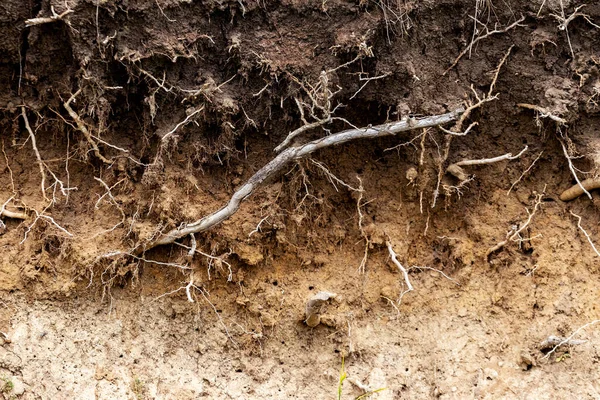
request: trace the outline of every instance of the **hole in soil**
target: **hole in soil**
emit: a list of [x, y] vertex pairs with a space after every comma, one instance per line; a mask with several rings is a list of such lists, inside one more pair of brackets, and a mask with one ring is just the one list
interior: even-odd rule
[[314, 288], [314, 286], [309, 286], [308, 289], [312, 291]]
[[278, 281], [276, 280], [272, 282], [273, 286], [278, 286]]

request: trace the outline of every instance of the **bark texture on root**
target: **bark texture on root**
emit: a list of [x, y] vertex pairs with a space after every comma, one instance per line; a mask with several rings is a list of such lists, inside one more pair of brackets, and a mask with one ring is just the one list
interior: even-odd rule
[[589, 191], [600, 188], [600, 179], [596, 178], [588, 179], [581, 181], [581, 186], [580, 184], [576, 184], [570, 188], [564, 191], [560, 196], [560, 200], [564, 201], [568, 201], [573, 200], [585, 193], [585, 191]]
[[188, 235], [205, 231], [221, 223], [233, 215], [239, 208], [242, 202], [267, 180], [276, 176], [287, 165], [293, 161], [300, 159], [320, 149], [338, 145], [357, 139], [369, 139], [393, 135], [405, 131], [420, 129], [441, 125], [454, 121], [464, 112], [464, 107], [449, 113], [416, 119], [411, 119], [369, 127], [345, 130], [307, 143], [303, 145], [289, 148], [283, 151], [253, 175], [245, 184], [235, 191], [228, 203], [219, 210], [194, 222], [183, 225], [164, 234], [156, 240], [146, 244], [143, 250], [148, 250], [156, 246], [169, 244]]

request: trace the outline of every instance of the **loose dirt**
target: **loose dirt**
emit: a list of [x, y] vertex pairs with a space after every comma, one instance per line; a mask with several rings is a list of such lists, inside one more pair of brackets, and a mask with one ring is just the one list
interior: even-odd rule
[[[600, 5], [564, 0], [506, 1], [214, 1], [10, 0], [0, 4], [0, 146], [0, 399], [354, 399], [365, 394], [373, 399], [509, 399], [600, 398], [598, 299], [600, 295], [598, 201], [594, 190], [565, 203], [559, 196], [579, 180], [597, 180], [599, 168]], [[236, 190], [277, 155], [274, 151], [295, 128], [318, 123], [292, 140], [292, 147], [347, 129], [443, 114], [487, 100], [471, 111], [456, 134], [477, 122], [463, 137], [435, 127], [374, 139], [361, 139], [317, 151], [267, 180], [224, 222], [204, 232], [144, 251], [168, 232], [222, 208]], [[554, 349], [540, 345], [551, 335], [574, 340]], [[487, 160], [510, 153], [502, 161], [449, 168], [465, 160]], [[415, 290], [409, 291], [403, 273], [390, 257], [388, 242]], [[347, 375], [337, 395], [343, 365]], [[447, 69], [474, 42], [453, 68]]]

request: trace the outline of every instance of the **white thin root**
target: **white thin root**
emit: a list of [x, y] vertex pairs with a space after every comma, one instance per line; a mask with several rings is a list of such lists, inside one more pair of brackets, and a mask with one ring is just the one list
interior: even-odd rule
[[580, 327], [576, 330], [568, 337], [563, 340], [555, 346], [542, 358], [544, 359], [548, 359], [552, 353], [553, 353], [560, 347], [564, 345], [569, 343], [578, 333], [588, 327], [600, 322], [600, 319], [596, 320], [594, 320]]
[[30, 125], [26, 112], [25, 106], [21, 106], [21, 110], [26, 129], [28, 132], [37, 161], [39, 168], [41, 176], [41, 188], [43, 196], [46, 201], [50, 201], [46, 195], [46, 188], [45, 184], [46, 180], [46, 168], [38, 149], [35, 135]]
[[464, 136], [468, 134], [471, 130], [473, 128], [478, 125], [478, 122], [474, 122], [470, 124], [464, 132], [455, 132], [448, 129], [444, 128], [441, 126], [437, 127], [444, 133], [456, 136]]
[[359, 77], [359, 81], [364, 81], [365, 83], [348, 99], [350, 100], [354, 99], [367, 85], [370, 81], [377, 80], [385, 78], [391, 75], [393, 73], [388, 72], [381, 75], [367, 78]]
[[75, 112], [71, 106], [71, 104], [80, 93], [81, 93], [82, 89], [79, 89], [63, 105], [66, 110], [71, 117], [75, 121], [78, 130], [82, 132], [84, 136], [92, 148], [94, 153], [98, 159], [107, 164], [111, 164], [111, 161], [102, 155], [98, 147], [97, 143], [93, 140], [92, 135], [83, 121], [79, 115]]
[[117, 256], [124, 256], [131, 257], [139, 261], [142, 261], [146, 263], [153, 264], [161, 266], [173, 267], [178, 268], [184, 270], [191, 270], [190, 266], [175, 263], [163, 262], [151, 260], [141, 257], [135, 255], [130, 252], [116, 251], [111, 251], [113, 252], [106, 253], [99, 256], [95, 259], [94, 263], [96, 263], [100, 260], [106, 258], [111, 258]]
[[390, 241], [387, 241], [387, 247], [392, 261], [397, 267], [400, 270], [404, 277], [405, 284], [407, 285], [407, 289], [404, 294], [413, 290], [414, 290], [409, 278], [408, 272], [397, 259], [397, 255], [393, 249], [392, 245]]
[[570, 346], [579, 345], [583, 344], [587, 342], [587, 340], [580, 340], [574, 339], [568, 340], [567, 339], [565, 343], [561, 344], [565, 339], [564, 337], [554, 336], [555, 335], [550, 335], [543, 341], [539, 344], [539, 349], [543, 351], [548, 350], [558, 345], [565, 345], [565, 344]]
[[560, 125], [566, 125], [567, 121], [564, 119], [551, 113], [551, 112], [544, 108], [543, 107], [526, 103], [520, 103], [516, 106], [523, 108], [533, 110], [539, 112], [538, 116], [542, 118], [548, 118], [556, 122]]
[[489, 31], [486, 25], [486, 33], [472, 40], [468, 46], [460, 53], [452, 64], [442, 75], [446, 75], [450, 70], [456, 66], [462, 57], [468, 53], [470, 53], [474, 45], [480, 41], [486, 38], [495, 34], [504, 33], [516, 27], [525, 25], [519, 25], [525, 20], [525, 16], [521, 16], [521, 18], [509, 25], [503, 29], [494, 29], [493, 31]]
[[578, 224], [577, 222], [578, 227], [583, 233], [597, 256], [600, 257], [600, 253], [596, 247], [590, 236], [587, 232], [581, 225], [582, 217], [570, 211], [571, 215], [572, 215], [578, 219]]
[[[525, 208], [528, 215], [528, 218], [526, 222], [518, 228], [515, 226], [507, 233], [506, 240], [503, 241], [494, 246], [487, 251], [486, 256], [489, 257], [493, 253], [499, 250], [505, 246], [510, 241], [514, 241], [521, 242], [526, 241], [520, 237], [520, 233], [528, 227], [531, 222], [534, 215], [541, 205], [543, 197], [544, 196], [546, 187], [545, 186], [543, 192], [537, 195], [533, 210], [530, 213], [529, 209]], [[531, 240], [532, 238], [528, 239]]]
[[591, 19], [589, 15], [579, 12], [580, 9], [586, 6], [586, 4], [581, 5], [575, 8], [574, 12], [568, 17], [565, 16], [563, 1], [560, 0], [561, 11], [561, 15], [555, 14], [549, 14], [557, 19], [559, 23], [558, 28], [565, 31], [569, 47], [573, 58], [575, 58], [574, 50], [573, 49], [568, 30], [568, 26], [571, 21], [578, 17], [582, 17], [590, 24], [596, 28], [600, 29], [600, 26], [595, 24]]
[[36, 217], [32, 223], [27, 228], [25, 232], [24, 237], [19, 244], [23, 244], [26, 240], [30, 231], [36, 224], [38, 220], [42, 219], [48, 222], [56, 227], [60, 231], [67, 235], [69, 237], [75, 236], [66, 229], [58, 224], [53, 218], [49, 216], [44, 214], [45, 209], [41, 214], [37, 210], [33, 209], [33, 211], [36, 215]]
[[193, 277], [191, 277], [189, 282], [185, 289], [188, 300], [190, 303], [194, 303], [194, 299], [192, 297], [191, 292], [191, 288], [194, 287], [194, 282]]
[[192, 233], [191, 235], [190, 233], [190, 241], [191, 247], [188, 252], [188, 257], [193, 257], [193, 256], [195, 253], [197, 248], [197, 244], [195, 236], [196, 235]]
[[569, 168], [577, 183], [577, 184], [581, 189], [588, 197], [591, 201], [592, 197], [592, 196], [589, 192], [584, 186], [577, 175], [575, 168], [572, 162], [572, 158], [569, 154], [563, 140], [558, 139], [561, 145], [563, 150], [563, 154], [564, 154], [568, 162]]
[[490, 164], [498, 162], [505, 160], [511, 160], [519, 158], [522, 154], [528, 150], [528, 146], [524, 146], [526, 147], [517, 154], [518, 155], [513, 156], [511, 152], [497, 157], [485, 159], [473, 160], [464, 160], [456, 163], [453, 165], [462, 166], [479, 165]]
[[539, 154], [526, 170], [523, 172], [517, 180], [513, 182], [507, 193], [507, 197], [510, 194], [512, 190], [515, 186], [517, 184], [525, 177], [534, 166], [537, 161], [539, 160], [542, 155], [544, 151], [541, 151]]
[[447, 169], [447, 172], [453, 175], [459, 179], [464, 182], [468, 179], [468, 176], [461, 167], [463, 166], [482, 165], [490, 164], [495, 163], [506, 160], [513, 160], [519, 158], [528, 150], [528, 146], [525, 146], [518, 154], [513, 156], [512, 153], [507, 153], [503, 155], [492, 158], [472, 160], [466, 160], [460, 161], [450, 165]]
[[371, 241], [369, 235], [368, 236], [364, 229], [363, 222], [364, 216], [361, 210], [363, 196], [364, 190], [361, 178], [357, 174], [357, 178], [359, 182], [359, 186], [358, 190], [359, 194], [357, 201], [358, 225], [360, 233], [365, 242], [364, 254], [358, 269], [359, 273], [365, 273]]
[[[125, 226], [126, 219], [126, 215], [122, 208], [113, 195], [111, 190], [124, 181], [126, 179], [122, 179], [116, 183], [110, 188], [101, 178], [95, 177], [93, 178], [100, 183], [107, 191], [101, 196], [100, 196], [95, 205], [95, 209], [99, 209], [99, 205], [102, 200], [107, 196], [108, 196], [112, 205], [118, 210], [121, 215], [121, 221], [116, 224], [110, 229], [101, 233], [104, 234], [114, 231], [117, 228], [122, 225]], [[93, 236], [97, 237], [98, 235]]]
[[168, 142], [169, 138], [174, 135], [177, 130], [181, 127], [184, 126], [190, 122], [191, 118], [202, 111], [203, 111], [204, 107], [205, 106], [203, 106], [198, 109], [192, 112], [182, 121], [176, 125], [173, 129], [162, 136], [161, 140], [163, 144]]

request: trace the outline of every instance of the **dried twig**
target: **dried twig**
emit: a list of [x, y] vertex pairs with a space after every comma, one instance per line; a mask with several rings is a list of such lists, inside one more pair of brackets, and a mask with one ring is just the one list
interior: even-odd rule
[[325, 148], [342, 144], [357, 139], [369, 139], [392, 135], [408, 130], [419, 129], [445, 124], [454, 121], [463, 113], [465, 109], [461, 108], [451, 113], [416, 119], [410, 123], [405, 120], [372, 127], [345, 130], [307, 143], [300, 146], [288, 148], [278, 155], [257, 172], [233, 194], [227, 205], [219, 210], [192, 223], [184, 224], [173, 230], [146, 244], [145, 250], [161, 245], [172, 243], [176, 240], [192, 233], [199, 233], [221, 223], [233, 215], [238, 209], [241, 203], [268, 179], [274, 177], [287, 165], [293, 161], [303, 158], [316, 151]]

